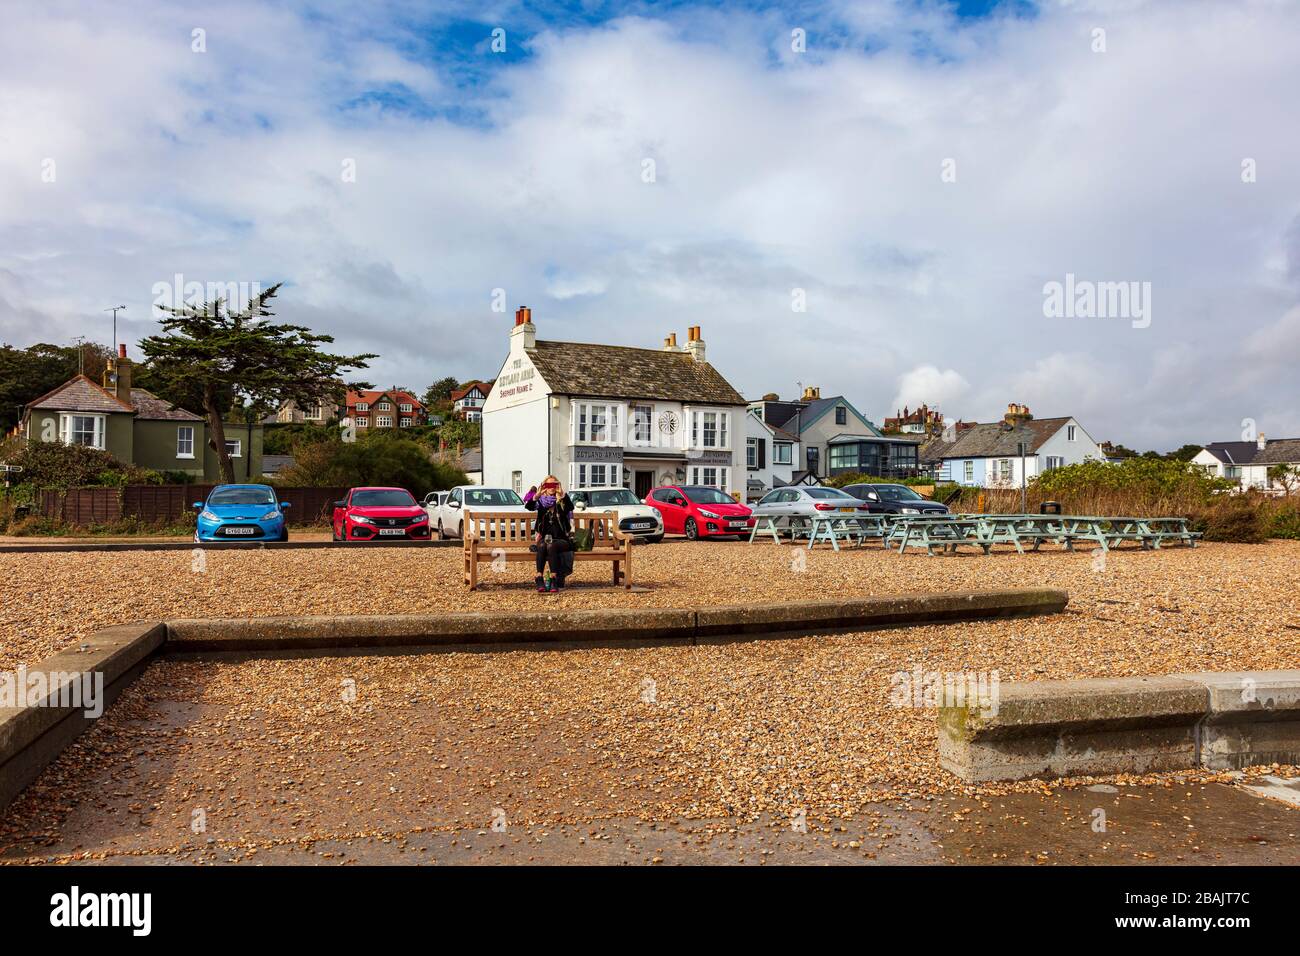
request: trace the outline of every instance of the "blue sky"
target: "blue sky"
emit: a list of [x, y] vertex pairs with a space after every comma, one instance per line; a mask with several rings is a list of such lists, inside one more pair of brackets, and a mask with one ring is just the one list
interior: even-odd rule
[[[1034, 5], [866, 0], [789, 4], [337, 4], [55, 0], [12, 10], [0, 43], [0, 340], [17, 344], [109, 336], [104, 306], [128, 303], [121, 325], [129, 346], [152, 330], [153, 289], [178, 274], [197, 282], [285, 283], [279, 314], [336, 336], [341, 350], [380, 352], [371, 380], [420, 388], [441, 376], [489, 377], [498, 369], [514, 306], [530, 304], [542, 338], [653, 346], [669, 332], [701, 324], [712, 361], [746, 394], [792, 393], [799, 381], [844, 394], [877, 421], [903, 403], [930, 402], [952, 417], [988, 421], [1014, 400], [1043, 416], [1075, 414], [1094, 437], [1143, 448], [1238, 437], [1246, 418], [1272, 437], [1300, 434], [1300, 124], [1295, 122], [1300, 8], [1267, 0], [1077, 0]], [[1153, 311], [1149, 327], [1114, 318], [1054, 318], [1044, 315], [1044, 286], [1071, 275], [1087, 281], [1151, 283]], [[505, 30], [506, 52], [490, 50], [493, 29]]]

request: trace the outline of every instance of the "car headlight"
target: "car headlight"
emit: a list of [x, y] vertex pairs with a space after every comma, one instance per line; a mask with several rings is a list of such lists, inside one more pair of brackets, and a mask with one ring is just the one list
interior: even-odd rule
[[900, 509], [900, 513], [905, 514], [920, 514], [919, 509], [911, 508], [907, 508], [905, 507]]
[[413, 518], [411, 524], [417, 524], [429, 521], [427, 514], [422, 514]]
[[277, 510], [273, 510], [262, 516], [261, 521], [268, 521], [281, 517], [281, 513]]
[[203, 510], [200, 516], [202, 519], [210, 521], [216, 521], [220, 520], [217, 515], [208, 510]]
[[700, 509], [699, 513], [703, 516], [707, 518], [718, 519], [721, 517], [720, 515], [711, 511]]
[[660, 510], [656, 508], [651, 508], [652, 511], [655, 517], [658, 522], [662, 523], [662, 514]]
[[369, 517], [362, 515], [351, 515], [351, 520], [356, 523], [369, 524], [374, 524], [374, 520]]

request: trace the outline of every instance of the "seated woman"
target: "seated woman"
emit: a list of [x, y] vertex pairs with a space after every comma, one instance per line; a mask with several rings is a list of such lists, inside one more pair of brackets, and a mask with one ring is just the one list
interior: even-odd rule
[[[524, 499], [524, 506], [531, 511], [536, 511], [534, 549], [536, 556], [536, 585], [538, 593], [555, 593], [563, 588], [568, 569], [566, 553], [573, 550], [570, 516], [575, 508], [556, 476], [548, 475], [540, 485], [530, 488]], [[549, 562], [550, 584], [543, 580], [543, 569]]]

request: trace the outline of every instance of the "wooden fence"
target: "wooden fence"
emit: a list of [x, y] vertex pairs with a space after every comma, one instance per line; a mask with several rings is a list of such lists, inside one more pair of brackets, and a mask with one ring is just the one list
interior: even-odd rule
[[[173, 521], [188, 513], [193, 513], [192, 502], [205, 500], [213, 485], [130, 485], [119, 488], [109, 487], [76, 488], [65, 491], [42, 491], [37, 507], [43, 516], [73, 525], [103, 524], [123, 519], [136, 519], [149, 524]], [[286, 514], [291, 525], [311, 525], [328, 522], [335, 501], [344, 497], [348, 490], [343, 488], [297, 487], [275, 489], [279, 500], [291, 505]]]

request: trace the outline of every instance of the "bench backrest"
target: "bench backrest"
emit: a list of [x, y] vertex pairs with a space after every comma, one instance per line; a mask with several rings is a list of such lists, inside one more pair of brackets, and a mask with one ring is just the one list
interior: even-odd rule
[[[508, 548], [514, 547], [525, 548], [533, 543], [533, 527], [536, 517], [536, 513], [496, 512], [468, 508], [465, 519], [465, 540], [476, 538], [482, 546]], [[571, 527], [575, 530], [584, 527], [590, 527], [595, 531], [597, 543], [608, 542], [617, 536], [617, 514], [612, 512], [581, 511], [570, 514]]]

